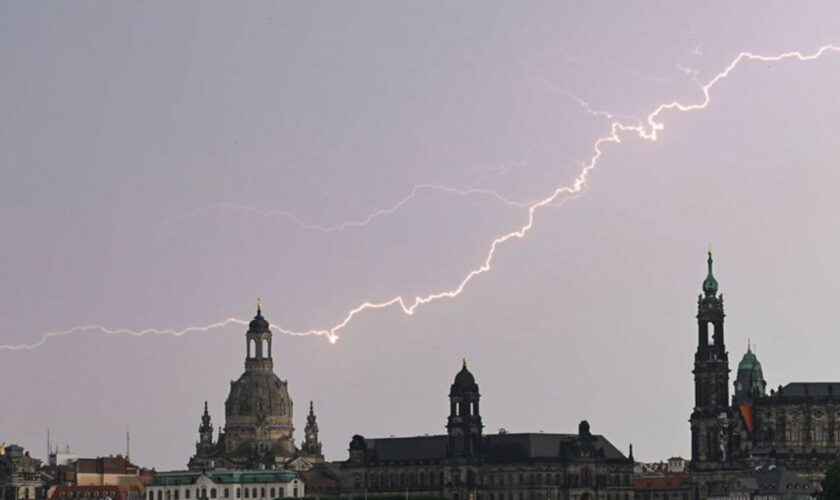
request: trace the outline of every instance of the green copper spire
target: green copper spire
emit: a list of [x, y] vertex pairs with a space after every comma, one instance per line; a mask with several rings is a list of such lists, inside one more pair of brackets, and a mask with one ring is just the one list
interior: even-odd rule
[[718, 289], [718, 283], [713, 275], [713, 264], [712, 253], [710, 249], [708, 252], [708, 257], [707, 261], [708, 265], [708, 273], [706, 278], [703, 283], [703, 291], [707, 297], [712, 296], [716, 296]]

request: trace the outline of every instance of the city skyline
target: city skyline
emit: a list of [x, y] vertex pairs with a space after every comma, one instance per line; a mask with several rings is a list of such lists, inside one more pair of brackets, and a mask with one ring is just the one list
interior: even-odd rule
[[[92, 323], [115, 329], [181, 329], [238, 318], [208, 332], [136, 337], [90, 331], [52, 338], [35, 350], [0, 351], [2, 388], [16, 406], [0, 415], [0, 428], [15, 430], [3, 438], [37, 451], [47, 428], [86, 456], [117, 451], [128, 427], [139, 465], [185, 466], [205, 399], [212, 415], [223, 415], [225, 381], [241, 372], [241, 340], [257, 296], [272, 324], [298, 332], [334, 325], [358, 304], [451, 291], [486, 256], [488, 243], [528, 222], [526, 208], [555, 187], [572, 184], [615, 119], [627, 124], [668, 102], [702, 103], [702, 87], [745, 51], [770, 56], [796, 51], [809, 55], [840, 39], [833, 29], [840, 15], [830, 3], [799, 9], [776, 3], [766, 9], [660, 5], [638, 9], [601, 5], [450, 6], [442, 18], [417, 5], [313, 6], [258, 4], [246, 10], [215, 3], [199, 14], [184, 6], [130, 6], [42, 6], [11, 2], [0, 7], [0, 63], [14, 71], [0, 89], [6, 111], [0, 141], [5, 183], [0, 203], [4, 282], [0, 304], [1, 345], [33, 345], [44, 333]], [[687, 455], [695, 299], [704, 275], [703, 256], [710, 241], [716, 253], [716, 274], [727, 297], [728, 346], [735, 361], [752, 338], [774, 386], [784, 381], [836, 379], [829, 354], [836, 344], [831, 314], [837, 290], [835, 198], [837, 144], [835, 130], [840, 54], [825, 54], [817, 60], [745, 61], [714, 87], [714, 98], [702, 112], [664, 114], [656, 143], [627, 136], [605, 148], [582, 193], [540, 211], [528, 237], [499, 247], [491, 272], [477, 276], [459, 296], [429, 304], [410, 316], [393, 307], [356, 315], [333, 345], [319, 337], [275, 336], [275, 369], [297, 402], [315, 400], [325, 455], [343, 460], [352, 435], [420, 435], [443, 430], [441, 397], [463, 356], [482, 381], [487, 427], [567, 433], [585, 418], [623, 450], [630, 442], [645, 460]], [[294, 423], [298, 439], [305, 415], [299, 403]], [[621, 46], [604, 42], [606, 36], [629, 40]]]

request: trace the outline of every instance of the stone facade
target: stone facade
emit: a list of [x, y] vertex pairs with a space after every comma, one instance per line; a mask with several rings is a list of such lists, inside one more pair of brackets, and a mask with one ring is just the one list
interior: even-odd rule
[[718, 283], [713, 274], [711, 251], [708, 257], [708, 271], [698, 303], [698, 345], [694, 360], [695, 403], [690, 419], [691, 431], [691, 478], [694, 498], [725, 495], [725, 488], [733, 487], [740, 491], [754, 479], [745, 479], [748, 472], [776, 468], [787, 471], [816, 488], [827, 466], [840, 458], [840, 383], [789, 383], [767, 393], [762, 367], [750, 345], [739, 363], [731, 401], [729, 395], [729, 367], [724, 335], [724, 315], [723, 296], [718, 291]]
[[305, 486], [296, 473], [283, 470], [239, 470], [235, 471], [220, 470], [218, 471], [179, 471], [158, 473], [147, 486], [145, 492], [145, 500], [273, 500], [287, 498], [300, 498], [305, 496]]
[[41, 461], [31, 457], [21, 446], [15, 445], [2, 446], [0, 457], [0, 500], [40, 500], [46, 498], [46, 484], [41, 474]]
[[281, 467], [298, 458], [305, 458], [307, 463], [322, 461], [321, 444], [317, 441], [318, 431], [313, 408], [311, 404], [304, 450], [295, 447], [293, 419], [293, 402], [288, 393], [288, 383], [275, 375], [272, 354], [272, 333], [258, 305], [257, 313], [246, 332], [246, 348], [245, 371], [237, 380], [231, 382], [229, 395], [225, 403], [225, 426], [214, 442], [213, 435], [214, 431], [206, 401], [199, 429], [199, 440], [196, 445], [196, 454], [189, 460], [189, 469], [196, 470], [215, 468], [241, 469], [274, 468]]
[[462, 500], [629, 500], [634, 495], [631, 480], [633, 472], [633, 460], [624, 456], [603, 436], [591, 434], [589, 424], [582, 421], [576, 434], [514, 433], [484, 434], [479, 408], [479, 389], [465, 362], [450, 389], [450, 413], [444, 435], [377, 439], [367, 439], [359, 435], [354, 436], [350, 445], [349, 460], [343, 463], [341, 494], [349, 498], [418, 496]]

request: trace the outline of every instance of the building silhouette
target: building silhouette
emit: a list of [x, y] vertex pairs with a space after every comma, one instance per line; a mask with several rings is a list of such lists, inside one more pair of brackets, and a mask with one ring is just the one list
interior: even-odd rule
[[275, 374], [272, 353], [272, 333], [259, 305], [256, 314], [250, 323], [245, 336], [246, 346], [245, 370], [237, 380], [231, 382], [229, 395], [225, 403], [225, 424], [214, 441], [214, 429], [206, 401], [199, 428], [199, 439], [196, 445], [196, 453], [189, 461], [189, 469], [196, 470], [219, 468], [232, 469], [271, 469], [283, 467], [302, 469], [323, 461], [314, 407], [311, 402], [306, 426], [304, 445], [300, 448], [295, 447], [293, 419], [293, 402], [289, 395], [287, 381], [281, 379]]
[[360, 435], [353, 436], [349, 449], [349, 459], [342, 464], [341, 491], [344, 497], [424, 496], [460, 500], [629, 500], [633, 497], [631, 478], [633, 472], [633, 457], [626, 457], [603, 436], [592, 434], [588, 422], [582, 421], [576, 434], [530, 433], [484, 433], [479, 406], [480, 394], [475, 378], [465, 363], [456, 375], [449, 392], [450, 410], [445, 434], [428, 436], [367, 439]]

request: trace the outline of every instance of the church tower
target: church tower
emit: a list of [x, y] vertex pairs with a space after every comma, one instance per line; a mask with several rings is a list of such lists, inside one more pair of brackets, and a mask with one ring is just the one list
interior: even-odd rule
[[698, 344], [694, 362], [695, 404], [690, 420], [692, 435], [692, 466], [698, 469], [714, 468], [729, 460], [730, 439], [729, 434], [729, 375], [728, 356], [724, 340], [724, 318], [723, 295], [718, 293], [718, 283], [713, 274], [713, 262], [711, 250], [708, 252], [708, 274], [702, 285], [703, 292], [698, 299]]
[[208, 411], [208, 404], [206, 400], [204, 403], [204, 411], [201, 418], [201, 423], [199, 427], [199, 441], [197, 445], [198, 449], [212, 447], [213, 443], [213, 426], [211, 423], [211, 418]]
[[301, 448], [302, 453], [309, 458], [323, 460], [322, 450], [322, 446], [318, 438], [319, 429], [314, 411], [314, 406], [312, 401], [310, 401], [309, 413], [307, 417], [307, 422], [304, 431], [305, 436], [303, 444]]
[[246, 468], [260, 466], [274, 466], [285, 463], [296, 455], [293, 436], [293, 404], [288, 392], [287, 381], [280, 379], [273, 370], [272, 349], [272, 335], [269, 322], [263, 317], [261, 307], [258, 303], [256, 315], [250, 322], [246, 334], [246, 350], [245, 371], [237, 380], [231, 382], [229, 395], [225, 403], [225, 422], [223, 452], [227, 468]]
[[483, 426], [479, 411], [479, 402], [480, 396], [478, 387], [473, 376], [467, 368], [466, 360], [464, 360], [462, 368], [457, 374], [451, 387], [449, 396], [450, 400], [450, 414], [448, 418], [447, 429], [449, 440], [448, 452], [450, 456], [470, 457], [478, 454], [480, 447]]

